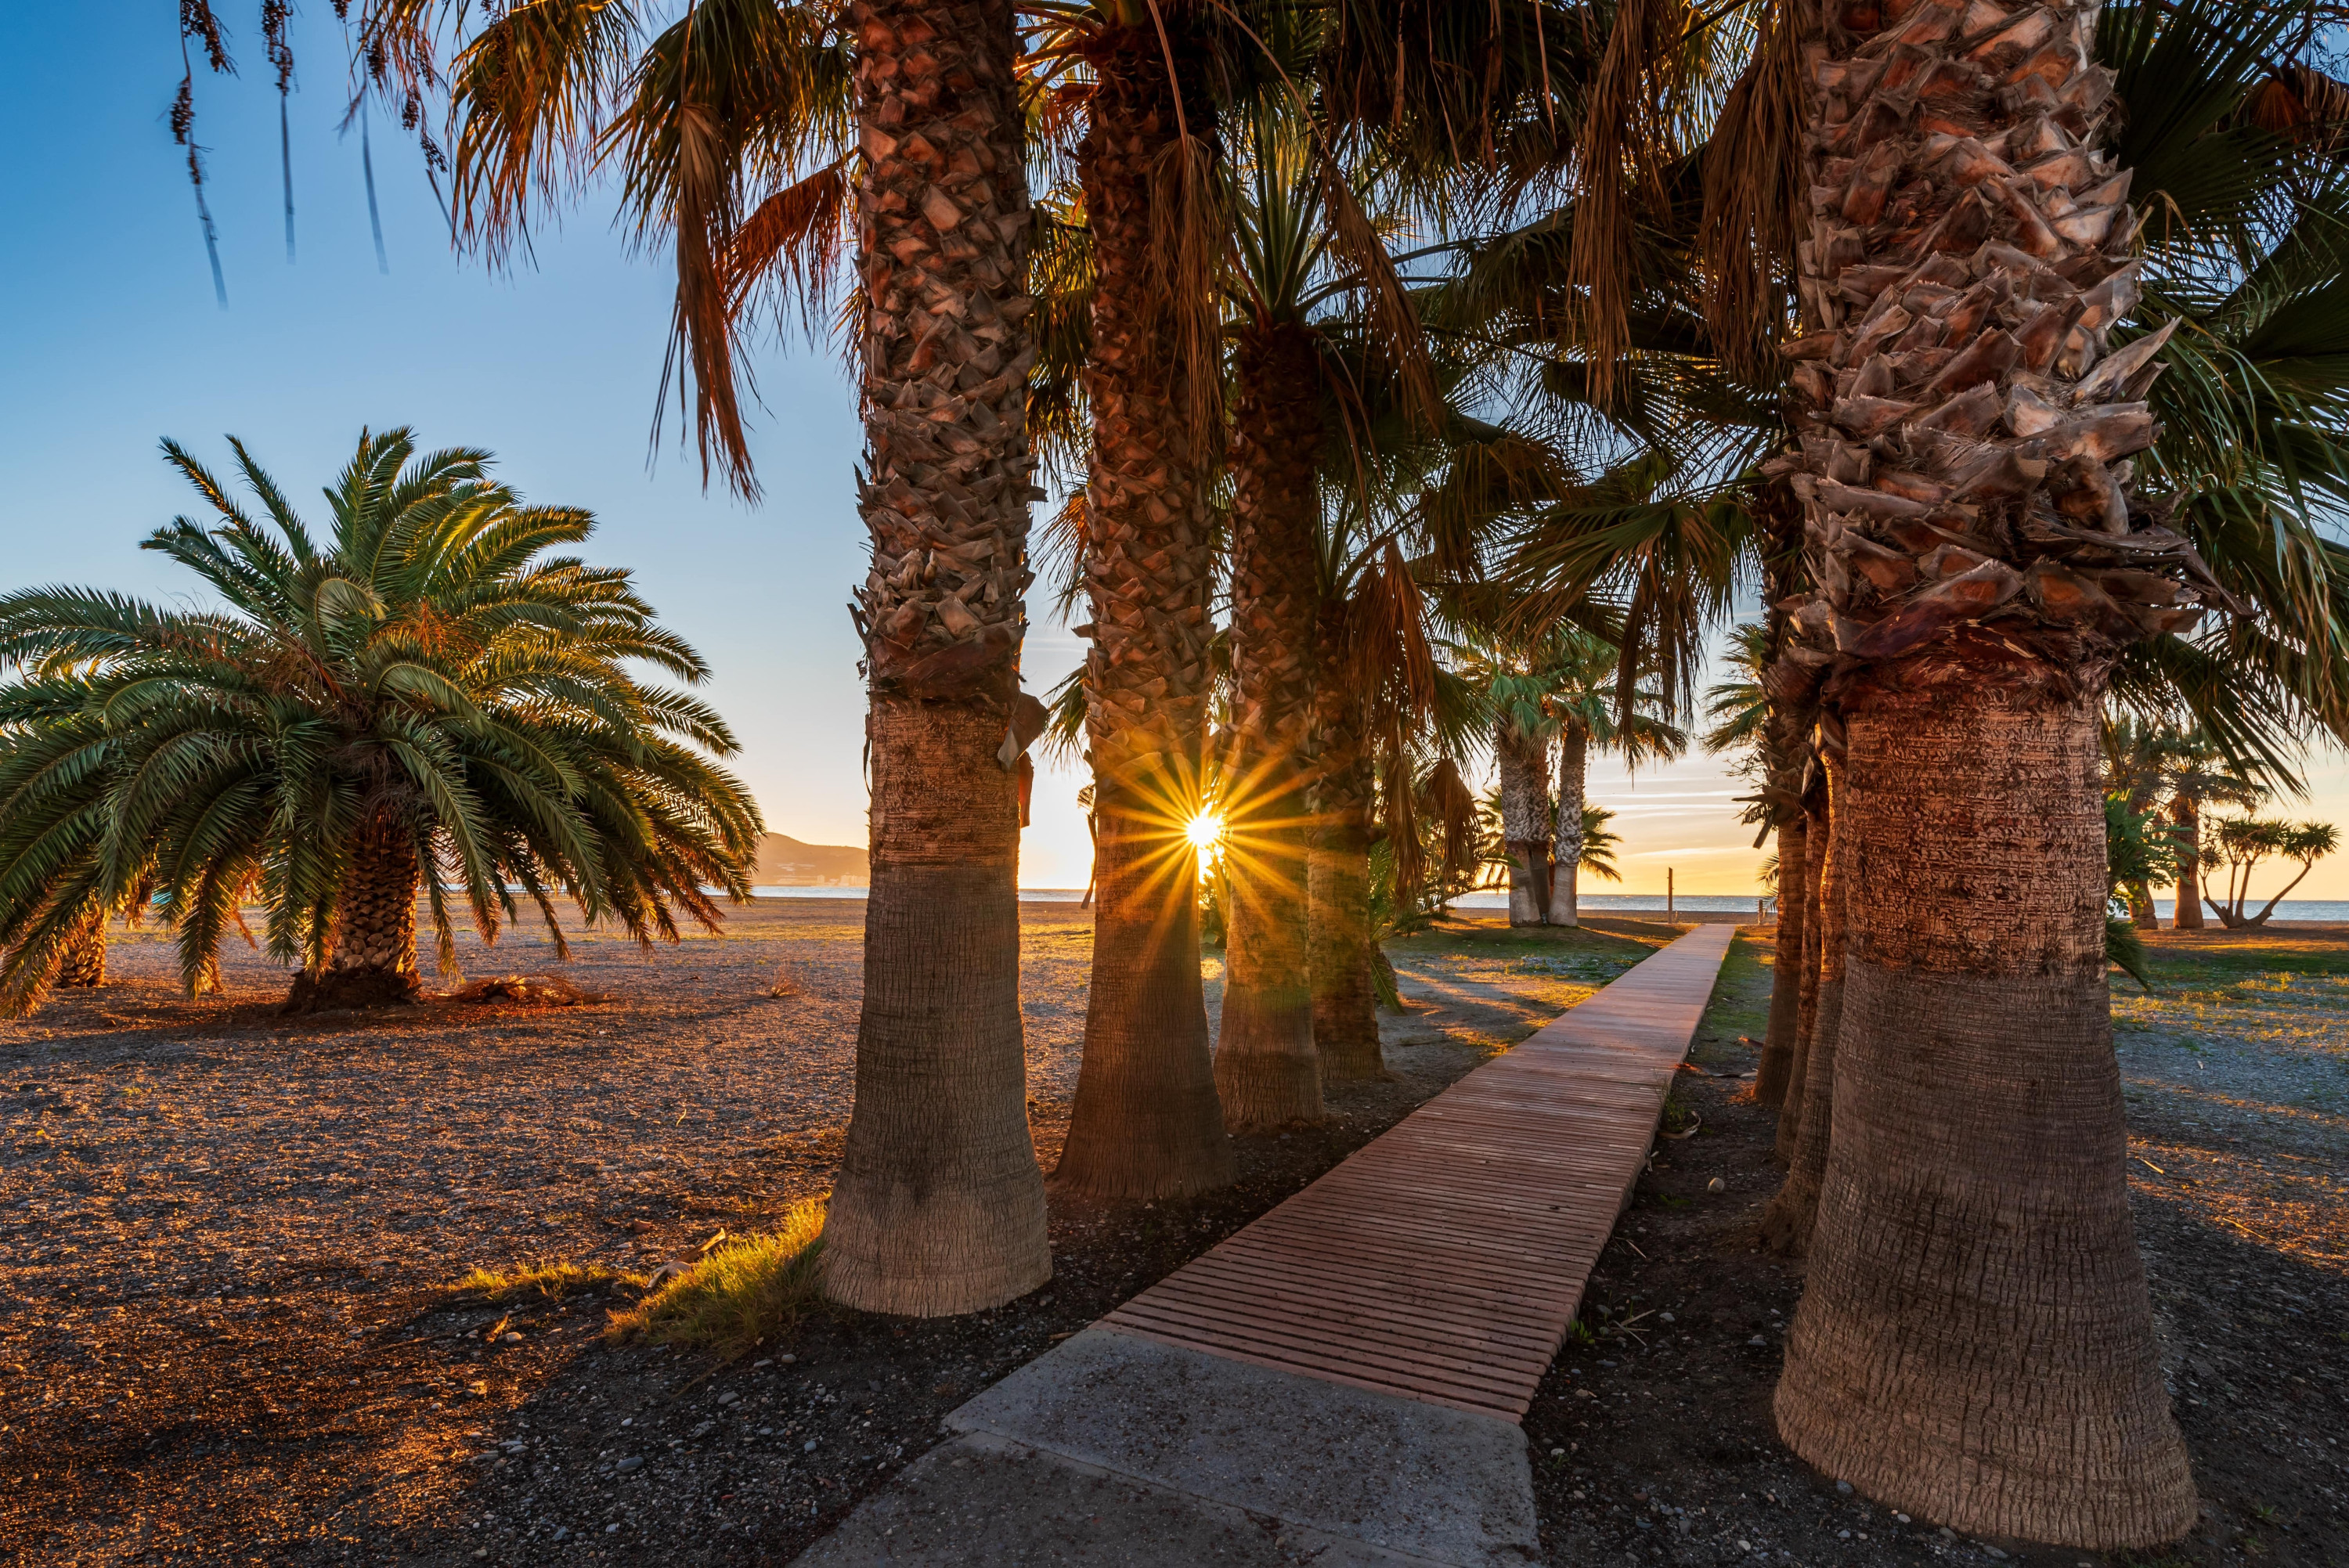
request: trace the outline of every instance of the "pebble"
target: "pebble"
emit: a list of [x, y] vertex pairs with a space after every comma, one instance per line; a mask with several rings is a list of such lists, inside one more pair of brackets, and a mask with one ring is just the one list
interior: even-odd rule
[[1709, 1181], [1707, 1187], [1709, 1192], [1718, 1193], [1726, 1191], [1726, 1183], [1723, 1178], [1715, 1177]]
[[627, 1473], [642, 1468], [646, 1461], [642, 1456], [629, 1456], [619, 1460], [616, 1469], [621, 1473]]
[[615, 1534], [620, 1532], [621, 1525], [617, 1522], [611, 1522], [605, 1528], [605, 1534]]
[[1839, 1480], [1835, 1483], [1837, 1491], [1841, 1495], [1848, 1496], [1854, 1493], [1855, 1488], [1848, 1480]]
[[552, 1539], [558, 1542], [567, 1539], [572, 1532], [567, 1526], [558, 1526], [553, 1534]]
[[802, 1443], [803, 1452], [814, 1452], [818, 1445], [816, 1439], [811, 1439]]
[[1981, 1548], [1984, 1554], [1995, 1561], [2004, 1561], [2010, 1555], [2002, 1550], [1986, 1543], [1981, 1543]]
[[730, 1405], [740, 1400], [741, 1397], [739, 1392], [730, 1390], [720, 1394], [718, 1398], [717, 1403], [722, 1407]]
[[787, 1353], [779, 1356], [776, 1359], [780, 1364], [786, 1365], [795, 1364], [797, 1358], [795, 1355]]
[[1749, 1338], [1747, 1345], [1754, 1347], [1766, 1347], [1767, 1342], [1764, 1336], [1756, 1334]]
[[1675, 1315], [1670, 1312], [1663, 1312], [1659, 1315], [1659, 1321], [1663, 1324], [1674, 1324], [1677, 1320]]

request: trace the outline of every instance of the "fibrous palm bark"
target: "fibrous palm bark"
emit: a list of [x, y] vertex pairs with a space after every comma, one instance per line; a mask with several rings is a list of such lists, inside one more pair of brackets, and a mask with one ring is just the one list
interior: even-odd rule
[[2202, 930], [2208, 925], [2201, 906], [2199, 819], [2199, 803], [2190, 793], [2181, 791], [2172, 799], [2171, 813], [2178, 869], [2172, 925], [2178, 930]]
[[1754, 1097], [1759, 1104], [1774, 1109], [1783, 1106], [1792, 1068], [1799, 1012], [1800, 973], [1807, 908], [1804, 893], [1806, 845], [1806, 817], [1797, 811], [1788, 816], [1777, 828], [1777, 891], [1771, 1002], [1764, 1044], [1757, 1067]]
[[1231, 600], [1232, 731], [1225, 778], [1228, 905], [1225, 994], [1213, 1073], [1226, 1123], [1236, 1130], [1271, 1127], [1324, 1116], [1309, 964], [1310, 830], [1305, 757], [1314, 717], [1320, 414], [1317, 350], [1303, 329], [1271, 323], [1244, 332], [1236, 353]]
[[337, 891], [331, 946], [323, 969], [296, 975], [285, 1007], [288, 1012], [393, 1005], [414, 1000], [421, 987], [416, 944], [416, 911], [419, 866], [412, 827], [394, 811], [378, 810], [356, 831]]
[[1557, 812], [1547, 916], [1548, 924], [1568, 927], [1578, 926], [1578, 871], [1584, 843], [1583, 813], [1587, 792], [1588, 736], [1578, 726], [1568, 725], [1561, 736]]
[[1332, 596], [1318, 611], [1319, 657], [1315, 695], [1317, 770], [1313, 799], [1316, 830], [1310, 853], [1309, 959], [1313, 1037], [1325, 1084], [1385, 1078], [1378, 1026], [1371, 900], [1373, 782], [1363, 751], [1359, 696], [1341, 675], [1346, 643], [1343, 603]]
[[1097, 270], [1085, 387], [1092, 426], [1084, 578], [1092, 610], [1083, 681], [1094, 782], [1096, 911], [1092, 972], [1079, 1085], [1057, 1181], [1094, 1197], [1153, 1199], [1226, 1185], [1235, 1169], [1215, 1089], [1200, 972], [1195, 906], [1196, 861], [1185, 830], [1199, 801], [1207, 698], [1211, 540], [1205, 490], [1215, 432], [1194, 426], [1188, 356], [1164, 264], [1162, 182], [1183, 179], [1184, 130], [1201, 137], [1210, 125], [1195, 67], [1175, 80], [1154, 28], [1110, 28], [1091, 52], [1096, 75], [1078, 161]]
[[1814, 1015], [1804, 1060], [1801, 1093], [1790, 1099], [1791, 1113], [1782, 1118], [1780, 1150], [1788, 1166], [1785, 1181], [1766, 1205], [1761, 1222], [1762, 1240], [1775, 1250], [1799, 1256], [1807, 1251], [1814, 1225], [1817, 1198], [1831, 1147], [1837, 1053], [1845, 970], [1846, 911], [1854, 892], [1848, 854], [1837, 841], [1840, 765], [1825, 748], [1820, 754], [1827, 805], [1823, 839], [1812, 845], [1806, 831], [1806, 865], [1817, 891], [1812, 917], [1816, 964]]
[[1548, 739], [1528, 735], [1505, 717], [1495, 726], [1495, 743], [1505, 853], [1510, 858], [1510, 924], [1540, 925], [1547, 913], [1551, 839], [1551, 813]]
[[2156, 436], [2141, 397], [2165, 334], [2114, 348], [2106, 334], [2137, 302], [2127, 179], [2095, 150], [2113, 77], [2091, 61], [2096, 7], [1911, 0], [1818, 9], [1804, 57], [1809, 232], [1798, 249], [1806, 335], [1792, 346], [1799, 457], [1789, 462], [1821, 591], [1792, 617], [1847, 728], [1847, 802], [1837, 831], [1865, 893], [1850, 904], [1830, 1157], [1776, 1408], [1781, 1434], [1806, 1460], [1889, 1505], [1967, 1531], [2117, 1550], [2176, 1538], [2197, 1516], [2185, 1452], [2167, 1404], [2127, 1204], [2124, 1131], [2104, 975], [2105, 863], [2095, 716], [2119, 642], [2190, 624], [2197, 602], [2223, 600], [2185, 540], [2130, 506], [2128, 459]]
[[855, 0], [858, 121], [864, 155], [858, 262], [866, 312], [863, 365], [867, 467], [858, 496], [874, 556], [855, 610], [868, 647], [871, 868], [854, 1107], [825, 1229], [825, 1286], [835, 1300], [867, 1310], [928, 1315], [979, 1310], [1025, 1294], [1050, 1276], [1043, 1191], [1027, 1119], [1019, 974], [1017, 739], [1014, 736], [1031, 467], [1024, 429], [1025, 377], [1034, 357], [1021, 325], [1034, 303], [1023, 291], [1030, 215], [1010, 6], [1004, 0]]
[[92, 988], [103, 986], [107, 977], [108, 937], [106, 923], [102, 914], [90, 920], [67, 952], [59, 966], [55, 983], [58, 987]]
[[1794, 1044], [1774, 1140], [1774, 1159], [1790, 1165], [1802, 1126], [1809, 1059], [1816, 1039], [1816, 1024], [1823, 956], [1821, 905], [1822, 878], [1832, 827], [1824, 789], [1815, 788], [1806, 804], [1805, 841], [1808, 849], [1803, 864], [1801, 950], [1796, 975]]

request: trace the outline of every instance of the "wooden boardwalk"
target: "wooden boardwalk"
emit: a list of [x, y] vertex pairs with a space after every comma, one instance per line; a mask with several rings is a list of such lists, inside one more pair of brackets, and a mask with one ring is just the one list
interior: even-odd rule
[[1247, 1363], [1520, 1421], [1577, 1312], [1588, 1274], [1642, 1169], [1671, 1078], [1687, 1051], [1735, 927], [1707, 923], [1663, 948], [1508, 1052], [1476, 1068], [1319, 1181], [1107, 1316], [1103, 1327]]

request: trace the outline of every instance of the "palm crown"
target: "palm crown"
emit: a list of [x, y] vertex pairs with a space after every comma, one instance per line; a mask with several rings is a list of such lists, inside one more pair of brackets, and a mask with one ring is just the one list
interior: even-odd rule
[[366, 434], [327, 498], [333, 520], [320, 538], [239, 442], [236, 464], [264, 515], [256, 521], [209, 470], [173, 442], [164, 451], [219, 516], [211, 527], [180, 517], [145, 542], [201, 575], [224, 603], [184, 612], [78, 587], [30, 589], [0, 599], [0, 655], [22, 672], [0, 691], [0, 938], [13, 949], [0, 980], [16, 1006], [36, 995], [88, 912], [154, 896], [178, 936], [181, 975], [192, 992], [212, 983], [215, 946], [251, 895], [266, 905], [268, 950], [315, 982], [330, 969], [372, 965], [412, 989], [414, 890], [423, 882], [444, 967], [454, 966], [450, 896], [461, 898], [485, 939], [516, 916], [516, 892], [534, 903], [561, 949], [553, 897], [566, 893], [589, 919], [615, 918], [641, 940], [676, 936], [678, 913], [710, 926], [718, 913], [706, 885], [746, 897], [745, 867], [761, 824], [741, 784], [709, 759], [738, 748], [721, 719], [697, 699], [632, 677], [631, 660], [697, 683], [707, 669], [693, 649], [657, 624], [625, 573], [545, 552], [586, 539], [594, 520], [577, 509], [529, 506], [487, 475], [488, 453], [462, 449], [418, 457], [409, 430]]

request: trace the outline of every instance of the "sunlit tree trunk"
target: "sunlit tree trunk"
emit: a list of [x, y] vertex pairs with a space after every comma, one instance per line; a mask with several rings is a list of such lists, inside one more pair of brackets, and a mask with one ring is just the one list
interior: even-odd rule
[[1313, 722], [1319, 521], [1319, 378], [1315, 345], [1299, 327], [1257, 325], [1237, 344], [1230, 640], [1233, 686], [1230, 744], [1223, 789], [1227, 838], [1228, 929], [1224, 1000], [1213, 1069], [1225, 1119], [1234, 1130], [1261, 1129], [1324, 1116], [1309, 965], [1310, 818], [1306, 797], [1305, 754]]
[[[1091, 53], [1096, 75], [1078, 161], [1098, 273], [1092, 316], [1092, 355], [1083, 376], [1092, 423], [1085, 573], [1092, 616], [1084, 676], [1099, 835], [1094, 952], [1082, 1059], [1070, 1131], [1055, 1180], [1073, 1191], [1103, 1198], [1153, 1198], [1200, 1191], [1229, 1182], [1235, 1168], [1216, 1094], [1208, 1041], [1195, 914], [1196, 859], [1185, 829], [1201, 802], [1204, 727], [1209, 685], [1210, 531], [1205, 491], [1215, 432], [1195, 428], [1188, 366], [1157, 225], [1173, 203], [1164, 182], [1181, 179], [1183, 128], [1202, 138], [1212, 129], [1198, 62], [1177, 34], [1172, 65], [1155, 26], [1113, 28]], [[1169, 71], [1182, 72], [1182, 113]]]
[[2171, 810], [2179, 863], [2172, 925], [2178, 930], [2200, 930], [2206, 928], [2201, 892], [2199, 827], [2199, 803], [2191, 796], [2181, 793], [2174, 799]]
[[1896, 0], [1806, 11], [1805, 235], [1797, 261], [1806, 330], [1789, 348], [1796, 440], [1783, 464], [1801, 497], [1821, 591], [1790, 617], [1830, 677], [1848, 745], [1835, 849], [1853, 866], [1829, 1147], [1806, 1279], [1775, 1406], [1781, 1435], [1804, 1460], [1887, 1506], [1964, 1532], [2109, 1551], [2149, 1547], [2184, 1533], [2199, 1506], [2165, 1390], [2127, 1201], [2126, 1139], [2105, 980], [2106, 861], [2096, 721], [2111, 663], [2126, 641], [2192, 624], [2199, 603], [2226, 602], [2181, 538], [2130, 506], [2128, 459], [2157, 435], [2145, 404], [2164, 335], [2115, 346], [2106, 332], [2138, 299], [2128, 179], [2096, 150], [2114, 77], [2093, 61], [2097, 7], [2023, 3], [1994, 14], [1956, 0]]
[[416, 903], [420, 868], [411, 829], [393, 815], [373, 816], [355, 833], [337, 894], [329, 953], [322, 969], [297, 974], [289, 993], [286, 1008], [294, 1012], [403, 1005], [414, 1001], [420, 989], [416, 944]]
[[1561, 926], [1578, 926], [1578, 864], [1584, 846], [1583, 812], [1586, 799], [1588, 738], [1579, 727], [1569, 725], [1561, 738], [1553, 864], [1548, 899], [1547, 923]]
[[108, 933], [105, 918], [101, 913], [88, 922], [67, 953], [59, 967], [55, 983], [58, 987], [92, 988], [102, 986], [107, 980]]
[[1525, 736], [1505, 718], [1497, 724], [1495, 738], [1505, 851], [1510, 858], [1510, 924], [1533, 925], [1544, 923], [1547, 908], [1547, 878], [1551, 850], [1551, 812], [1548, 747], [1547, 741]]
[[1042, 1184], [1027, 1121], [1022, 1023], [1019, 1007], [1018, 781], [1001, 757], [1018, 691], [1031, 465], [1024, 432], [1029, 206], [1010, 6], [1003, 0], [854, 0], [858, 122], [864, 152], [859, 270], [867, 311], [864, 360], [866, 471], [859, 498], [874, 559], [858, 603], [869, 651], [870, 869], [854, 1105], [825, 1229], [824, 1284], [835, 1300], [864, 1310], [933, 1316], [983, 1309], [1028, 1293], [1050, 1276]]

